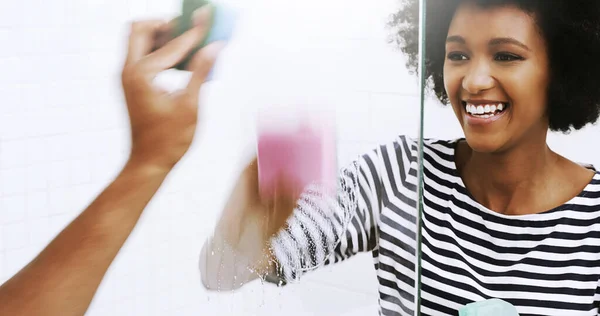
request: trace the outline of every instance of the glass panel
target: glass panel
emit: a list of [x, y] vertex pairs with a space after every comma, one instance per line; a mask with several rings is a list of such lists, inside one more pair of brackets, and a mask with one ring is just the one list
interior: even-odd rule
[[421, 315], [422, 257], [422, 243], [423, 203], [423, 187], [424, 183], [423, 178], [424, 168], [423, 164], [424, 154], [424, 134], [425, 130], [424, 119], [427, 75], [426, 70], [426, 48], [427, 4], [427, 0], [419, 0], [419, 19], [418, 35], [419, 39], [418, 56], [419, 60], [418, 64], [419, 84], [419, 103], [420, 113], [419, 140], [418, 159], [417, 163], [418, 167], [417, 198], [416, 235], [416, 243], [415, 292], [415, 316]]

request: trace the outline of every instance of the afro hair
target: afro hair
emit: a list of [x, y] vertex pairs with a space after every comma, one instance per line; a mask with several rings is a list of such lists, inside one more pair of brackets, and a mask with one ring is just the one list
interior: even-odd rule
[[[498, 6], [515, 6], [532, 15], [547, 45], [550, 65], [550, 83], [548, 87], [548, 102], [547, 107], [550, 130], [568, 133], [573, 129], [578, 130], [589, 124], [595, 124], [600, 114], [600, 1], [592, 0], [428, 0], [426, 9], [425, 54], [425, 77], [429, 83], [428, 87], [443, 104], [448, 104], [448, 97], [444, 87], [445, 42], [450, 23], [458, 6], [464, 1], [471, 1], [484, 8]], [[407, 66], [411, 72], [418, 72], [417, 66], [418, 62], [419, 0], [402, 0], [401, 10], [392, 15], [389, 25], [394, 31], [392, 40], [407, 57]]]

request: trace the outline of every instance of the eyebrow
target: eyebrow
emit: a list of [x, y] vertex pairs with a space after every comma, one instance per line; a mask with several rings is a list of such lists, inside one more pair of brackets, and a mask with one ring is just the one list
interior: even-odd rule
[[[521, 42], [513, 38], [509, 37], [502, 37], [500, 38], [493, 38], [489, 43], [490, 46], [496, 46], [504, 44], [510, 44], [518, 46], [528, 51], [530, 51], [529, 47], [524, 44]], [[462, 36], [456, 35], [452, 36], [448, 36], [446, 40], [446, 43], [451, 43], [466, 44], [466, 41]]]

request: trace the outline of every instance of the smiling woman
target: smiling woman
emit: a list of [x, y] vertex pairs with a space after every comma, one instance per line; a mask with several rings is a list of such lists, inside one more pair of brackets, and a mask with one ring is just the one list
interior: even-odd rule
[[[250, 243], [250, 232], [261, 231], [263, 212], [252, 214], [252, 168], [240, 179], [238, 192], [233, 193], [217, 234], [255, 260], [250, 266], [270, 270], [267, 280], [282, 283], [297, 278], [315, 258], [328, 257], [327, 264], [342, 261], [360, 252], [372, 252], [379, 282], [380, 312], [384, 315], [411, 315], [420, 308], [414, 304], [420, 297], [422, 315], [454, 315], [467, 304], [497, 298], [513, 304], [521, 315], [600, 315], [600, 173], [569, 160], [550, 149], [547, 143], [547, 132], [576, 130], [597, 121], [600, 110], [600, 1], [566, 0], [428, 0], [425, 75], [438, 99], [452, 107], [466, 137], [452, 140], [426, 140], [424, 146], [422, 240], [417, 240], [417, 173], [420, 168], [417, 142], [403, 136], [366, 154], [339, 175], [343, 195], [355, 196], [357, 201], [350, 224], [346, 227], [322, 216], [333, 203], [323, 203], [314, 191], [305, 192], [293, 211], [278, 214], [291, 214], [285, 226], [268, 229], [276, 232], [273, 238]], [[409, 58], [408, 65], [416, 70], [418, 59], [418, 0], [408, 0], [392, 22], [397, 28], [397, 42]], [[201, 264], [207, 287], [219, 282], [213, 278], [224, 263], [207, 256]], [[416, 263], [421, 258], [421, 291], [417, 294]], [[211, 241], [205, 245], [205, 255], [215, 244]], [[336, 245], [332, 232], [342, 238]], [[231, 218], [247, 218], [242, 222], [232, 222]], [[417, 241], [421, 243], [423, 252], [418, 253]]]
[[[537, 144], [544, 137], [548, 129], [549, 120], [545, 119], [547, 99], [546, 93], [549, 81], [549, 69], [548, 54], [544, 39], [540, 34], [533, 15], [515, 6], [504, 7], [492, 10], [472, 2], [459, 7], [449, 27], [445, 50], [447, 58], [443, 69], [445, 90], [468, 139], [470, 147], [478, 151], [491, 152], [507, 149], [528, 138], [535, 137]], [[495, 112], [491, 113], [491, 106], [497, 106]], [[498, 107], [503, 108], [497, 114]]]

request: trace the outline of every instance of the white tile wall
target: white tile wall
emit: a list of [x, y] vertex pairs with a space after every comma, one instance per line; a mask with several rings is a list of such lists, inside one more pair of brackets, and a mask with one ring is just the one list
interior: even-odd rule
[[2, 214], [2, 218], [0, 218], [0, 224], [4, 225], [16, 222], [21, 222], [25, 219], [26, 215], [26, 198], [25, 194], [21, 194], [17, 195], [13, 195], [0, 198], [0, 209], [5, 210]]

